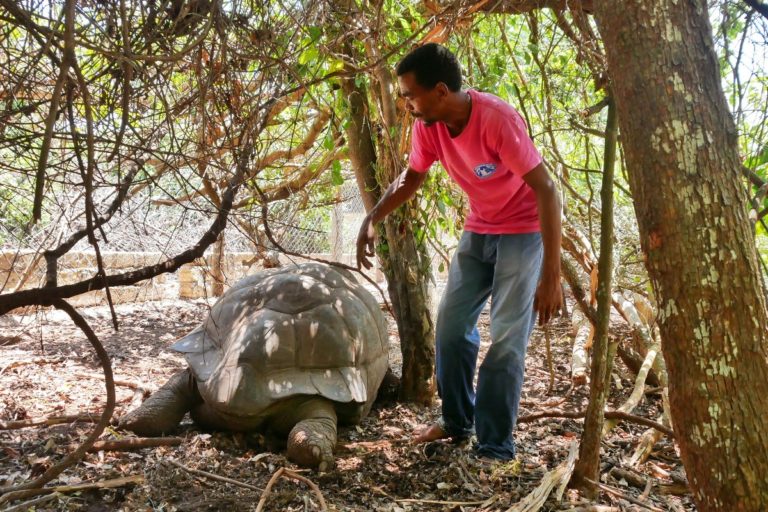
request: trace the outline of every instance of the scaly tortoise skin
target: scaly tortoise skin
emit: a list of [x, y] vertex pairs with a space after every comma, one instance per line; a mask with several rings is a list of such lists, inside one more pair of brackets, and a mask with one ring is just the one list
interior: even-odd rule
[[288, 458], [302, 465], [327, 470], [332, 467], [337, 423], [355, 424], [369, 412], [388, 367], [388, 334], [385, 320], [374, 297], [358, 283], [349, 271], [317, 263], [306, 263], [257, 273], [239, 281], [222, 295], [201, 325], [171, 347], [184, 354], [189, 367], [173, 376], [163, 387], [121, 420], [120, 426], [141, 435], [160, 435], [174, 429], [188, 410], [202, 427], [234, 431], [255, 431], [287, 439]]

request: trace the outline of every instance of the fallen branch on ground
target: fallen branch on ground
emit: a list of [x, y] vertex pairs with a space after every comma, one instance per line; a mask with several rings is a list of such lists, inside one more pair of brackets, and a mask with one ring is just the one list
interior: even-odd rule
[[[64, 494], [62, 493], [79, 492], [87, 490], [107, 489], [145, 483], [143, 475], [132, 475], [130, 476], [95, 482], [89, 482], [71, 485], [65, 485], [50, 487], [46, 487], [21, 491], [25, 493], [27, 497], [44, 494], [55, 493]], [[23, 503], [5, 510], [7, 512], [10, 510], [28, 510], [25, 507], [33, 506], [35, 499], [30, 502]]]
[[[649, 419], [617, 411], [605, 411], [604, 416], [607, 419], [618, 419], [632, 422], [654, 428], [666, 434], [672, 438], [675, 437], [674, 432], [669, 428], [661, 424]], [[556, 410], [544, 411], [538, 413], [522, 416], [517, 419], [517, 423], [527, 423], [544, 418], [563, 418], [582, 419], [586, 415], [585, 411], [581, 411], [573, 412]]]
[[607, 493], [611, 494], [621, 499], [623, 499], [639, 506], [654, 512], [665, 512], [661, 509], [645, 503], [630, 496], [610, 486], [585, 478], [586, 481], [591, 484], [596, 486], [600, 489]]
[[[629, 414], [634, 410], [644, 395], [645, 384], [646, 378], [657, 356], [660, 352], [660, 345], [656, 344], [650, 347], [642, 364], [637, 373], [635, 384], [632, 393], [625, 403], [621, 405], [617, 411]], [[605, 437], [615, 426], [618, 421], [610, 419], [604, 422], [602, 434]]]
[[101, 413], [85, 413], [87, 414], [43, 417], [41, 418], [33, 418], [22, 420], [4, 421], [0, 421], [0, 430], [11, 430], [39, 426], [50, 426], [54, 425], [79, 422], [82, 423], [98, 423]]
[[580, 386], [587, 383], [588, 363], [588, 359], [586, 347], [591, 344], [592, 338], [594, 334], [594, 328], [579, 307], [575, 307], [572, 317], [572, 324], [573, 328], [572, 333], [573, 340], [571, 364], [571, 377], [573, 386]]
[[610, 470], [610, 475], [618, 481], [623, 480], [632, 486], [641, 489], [653, 489], [664, 495], [683, 495], [691, 493], [690, 488], [683, 483], [676, 482], [672, 483], [662, 483], [655, 480], [625, 469], [615, 467]]

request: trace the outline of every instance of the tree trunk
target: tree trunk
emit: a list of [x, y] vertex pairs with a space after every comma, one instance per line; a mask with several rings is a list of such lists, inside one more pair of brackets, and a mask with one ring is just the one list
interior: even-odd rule
[[617, 133], [616, 108], [613, 100], [609, 100], [604, 163], [601, 193], [601, 219], [600, 252], [598, 264], [599, 283], [597, 290], [598, 316], [592, 348], [592, 358], [590, 374], [590, 397], [585, 418], [584, 428], [579, 449], [579, 457], [572, 478], [572, 484], [583, 489], [591, 497], [596, 499], [597, 489], [588, 480], [599, 482], [600, 452], [604, 419], [604, 409], [610, 386], [610, 378], [614, 353], [609, 349], [609, 337], [610, 313], [612, 304], [613, 244], [613, 181]]
[[646, 263], [659, 304], [661, 337], [668, 370], [672, 420], [698, 511], [768, 511], [768, 356], [766, 311], [755, 250], [746, 207], [748, 198], [741, 184], [736, 132], [721, 87], [706, 1], [655, 0], [646, 2], [596, 2], [597, 19], [607, 53], [609, 75], [616, 100], [629, 175]]
[[401, 342], [402, 362], [402, 375], [399, 393], [399, 399], [429, 405], [434, 399], [436, 384], [434, 376], [435, 351], [434, 326], [432, 321], [428, 286], [430, 275], [430, 262], [424, 243], [418, 241], [412, 227], [416, 215], [407, 204], [392, 213], [385, 221], [386, 245], [384, 250], [379, 252], [382, 263], [382, 269], [387, 278], [389, 294], [394, 308]]
[[[430, 313], [428, 288], [427, 284], [430, 277], [430, 268], [424, 245], [416, 239], [413, 228], [417, 218], [408, 205], [404, 205], [385, 220], [380, 231], [379, 257], [388, 282], [388, 289], [399, 331], [403, 362], [401, 385], [399, 395], [402, 400], [427, 404], [433, 402], [435, 389], [434, 372], [434, 328]], [[373, 207], [382, 192], [400, 171], [398, 162], [391, 158], [378, 158], [371, 127], [370, 110], [366, 90], [355, 82], [353, 78], [342, 79], [342, 90], [348, 102], [350, 122], [346, 124], [346, 133], [349, 143], [349, 152], [355, 171], [357, 181], [367, 212]], [[347, 47], [348, 55], [352, 56], [351, 48]]]

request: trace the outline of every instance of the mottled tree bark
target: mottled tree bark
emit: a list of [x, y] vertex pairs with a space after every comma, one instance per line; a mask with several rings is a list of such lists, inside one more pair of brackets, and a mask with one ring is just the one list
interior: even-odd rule
[[736, 133], [721, 87], [706, 1], [651, 0], [644, 2], [595, 2], [596, 16], [607, 53], [609, 74], [619, 113], [620, 126], [646, 263], [659, 303], [662, 343], [668, 370], [672, 419], [698, 511], [768, 511], [768, 353], [766, 312], [755, 248], [746, 209], [748, 199], [741, 183]]

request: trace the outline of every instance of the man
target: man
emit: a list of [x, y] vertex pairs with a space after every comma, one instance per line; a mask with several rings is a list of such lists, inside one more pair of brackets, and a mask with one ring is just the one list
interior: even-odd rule
[[[469, 196], [470, 214], [450, 268], [446, 290], [439, 309], [436, 330], [436, 368], [438, 391], [442, 401], [442, 419], [415, 435], [414, 442], [425, 442], [444, 438], [465, 439], [476, 429], [478, 456], [509, 461], [516, 455], [513, 437], [522, 386], [526, 347], [538, 312], [540, 325], [547, 322], [561, 305], [560, 270], [560, 209], [556, 189], [527, 133], [524, 121], [514, 108], [493, 95], [461, 89], [461, 71], [455, 56], [442, 46], [431, 43], [415, 49], [399, 63], [397, 70], [400, 92], [415, 120], [408, 168], [395, 180], [362, 223], [357, 242], [357, 263], [370, 269], [376, 223], [415, 194], [436, 159]], [[491, 346], [479, 370], [476, 394], [472, 384], [480, 345], [476, 322], [490, 295], [491, 300]]]

